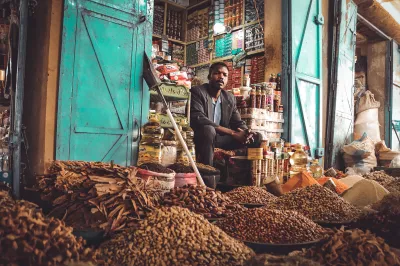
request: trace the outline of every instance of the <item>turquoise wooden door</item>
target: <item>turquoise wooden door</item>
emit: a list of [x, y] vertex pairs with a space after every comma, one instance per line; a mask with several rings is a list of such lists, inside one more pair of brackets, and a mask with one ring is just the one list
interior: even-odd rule
[[142, 67], [144, 50], [151, 51], [152, 13], [152, 3], [148, 3], [144, 0], [139, 1], [117, 0], [66, 0], [64, 4], [64, 18], [62, 44], [57, 132], [56, 158], [64, 160], [111, 161], [124, 165], [130, 165], [135, 162], [139, 137], [139, 131], [143, 118], [147, 116], [148, 107], [149, 91], [143, 88]]
[[392, 78], [391, 76], [392, 83], [392, 87], [390, 107], [391, 125], [389, 125], [391, 130], [389, 130], [390, 134], [390, 142], [392, 150], [400, 151], [400, 144], [398, 138], [400, 135], [400, 47], [397, 43], [393, 41], [392, 44], [392, 54], [391, 58], [392, 68]]
[[326, 167], [332, 167], [341, 168], [340, 153], [340, 149], [346, 144], [350, 143], [352, 140], [354, 124], [354, 103], [353, 99], [354, 89], [355, 58], [356, 38], [357, 10], [357, 5], [350, 0], [337, 0], [336, 13], [339, 19], [336, 22], [336, 31], [334, 43], [333, 68], [332, 77], [333, 81], [329, 93], [329, 99], [330, 117], [328, 117], [327, 136], [327, 140]]
[[321, 146], [322, 142], [322, 119], [321, 108], [322, 86], [322, 71], [321, 67], [322, 49], [322, 32], [323, 18], [321, 12], [321, 4], [320, 0], [289, 0], [288, 5], [289, 11], [288, 28], [288, 46], [289, 58], [288, 62], [289, 78], [289, 93], [288, 97], [289, 113], [288, 127], [289, 138], [292, 143], [301, 143], [309, 146], [313, 154], [317, 148]]

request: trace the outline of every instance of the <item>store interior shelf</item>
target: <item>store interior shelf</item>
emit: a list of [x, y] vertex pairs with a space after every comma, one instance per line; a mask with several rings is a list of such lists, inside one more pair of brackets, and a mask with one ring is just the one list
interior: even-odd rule
[[245, 27], [253, 25], [260, 23], [261, 23], [265, 20], [263, 19], [262, 18], [259, 22], [258, 20], [246, 23], [243, 25]]
[[[178, 40], [174, 39], [168, 38], [169, 41], [180, 44], [184, 45], [187, 44], [183, 41]], [[155, 38], [162, 39], [162, 36], [153, 34], [152, 36]]]
[[233, 58], [233, 55], [228, 56], [224, 57], [219, 57], [215, 58], [211, 61], [212, 63], [221, 61], [230, 60]]
[[190, 6], [186, 9], [190, 10], [203, 5], [204, 4], [211, 2], [211, 0], [206, 0], [202, 1], [192, 6]]

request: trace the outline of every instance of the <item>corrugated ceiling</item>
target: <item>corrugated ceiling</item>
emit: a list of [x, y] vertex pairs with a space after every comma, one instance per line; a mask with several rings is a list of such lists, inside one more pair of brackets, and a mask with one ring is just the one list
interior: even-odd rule
[[387, 10], [396, 21], [400, 24], [400, 0], [377, 0], [377, 2], [379, 2], [385, 10]]

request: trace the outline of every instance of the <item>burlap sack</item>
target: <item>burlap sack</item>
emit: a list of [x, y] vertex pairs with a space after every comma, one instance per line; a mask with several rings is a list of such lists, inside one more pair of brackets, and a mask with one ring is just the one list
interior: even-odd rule
[[359, 113], [369, 109], [378, 108], [380, 107], [380, 102], [376, 101], [373, 94], [369, 91], [366, 91], [362, 97], [360, 99], [357, 106], [358, 106], [356, 110], [356, 114], [360, 114]]

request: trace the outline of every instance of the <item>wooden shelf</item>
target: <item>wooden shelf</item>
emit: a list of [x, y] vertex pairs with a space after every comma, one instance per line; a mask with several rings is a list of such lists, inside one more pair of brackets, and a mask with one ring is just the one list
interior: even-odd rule
[[258, 20], [247, 23], [246, 22], [243, 26], [245, 27], [253, 25], [260, 23], [261, 23], [265, 20], [263, 19], [261, 19], [260, 22]]
[[210, 61], [206, 61], [208, 62], [205, 62], [193, 65], [189, 66], [189, 67], [193, 68], [200, 67], [201, 66], [210, 64]]
[[191, 10], [192, 9], [200, 6], [211, 1], [212, 0], [205, 0], [203, 1], [202, 1], [192, 6], [190, 6], [186, 9], [188, 10]]
[[186, 45], [192, 44], [203, 40], [207, 40], [208, 39], [208, 35], [207, 37], [203, 37], [198, 39], [199, 40], [194, 41], [186, 42]]
[[177, 8], [183, 9], [187, 9], [187, 7], [180, 5], [176, 3], [164, 0], [156, 0], [155, 3], [165, 3], [169, 5], [173, 6]]
[[231, 56], [221, 57], [215, 58], [211, 61], [212, 63], [222, 61], [229, 60], [233, 58], [233, 55], [229, 55]]
[[251, 51], [246, 54], [248, 55], [252, 55], [262, 53], [266, 52], [265, 51], [264, 49], [259, 49], [257, 50]]
[[[182, 41], [169, 38], [167, 38], [168, 40], [169, 41], [180, 44], [185, 45], [186, 43]], [[162, 36], [154, 34], [152, 36], [155, 38], [162, 39]]]

